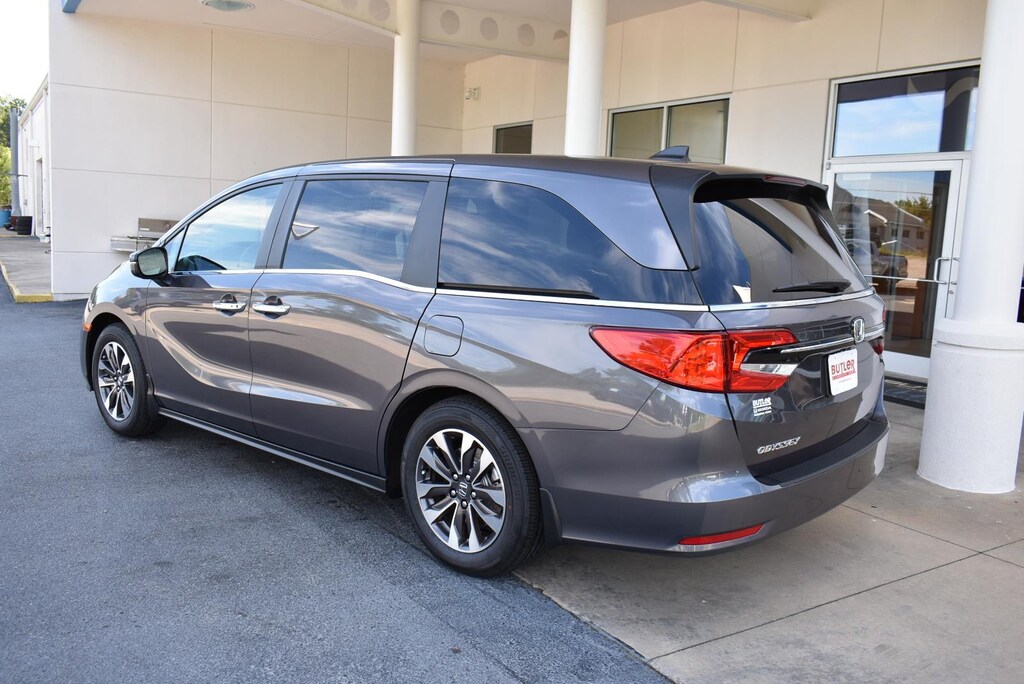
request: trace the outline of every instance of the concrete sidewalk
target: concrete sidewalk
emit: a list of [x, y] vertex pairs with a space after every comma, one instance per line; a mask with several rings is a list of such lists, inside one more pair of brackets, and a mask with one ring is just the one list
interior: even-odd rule
[[50, 245], [33, 236], [16, 236], [0, 230], [0, 270], [16, 303], [48, 302], [53, 300], [51, 289], [51, 270]]
[[539, 555], [519, 575], [563, 606], [634, 648], [654, 667], [676, 681], [1024, 681], [1024, 651], [1019, 647], [1024, 630], [1024, 477], [1018, 478], [1018, 490], [1006, 495], [971, 495], [944, 489], [918, 478], [915, 473], [923, 418], [922, 410], [886, 403], [892, 425], [887, 465], [877, 481], [845, 504], [810, 523], [743, 550], [717, 556], [693, 559], [653, 556], [569, 545]]

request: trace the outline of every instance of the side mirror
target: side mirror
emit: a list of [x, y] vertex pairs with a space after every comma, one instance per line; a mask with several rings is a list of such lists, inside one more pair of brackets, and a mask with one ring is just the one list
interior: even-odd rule
[[140, 278], [153, 279], [162, 277], [168, 273], [167, 251], [162, 247], [153, 247], [130, 254], [129, 260], [130, 268], [133, 275]]

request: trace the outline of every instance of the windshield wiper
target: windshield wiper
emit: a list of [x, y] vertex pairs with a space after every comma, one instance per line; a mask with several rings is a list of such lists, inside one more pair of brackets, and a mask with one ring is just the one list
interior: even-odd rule
[[772, 291], [778, 293], [808, 291], [832, 293], [838, 293], [843, 291], [850, 286], [850, 282], [845, 280], [823, 280], [789, 285], [776, 288]]

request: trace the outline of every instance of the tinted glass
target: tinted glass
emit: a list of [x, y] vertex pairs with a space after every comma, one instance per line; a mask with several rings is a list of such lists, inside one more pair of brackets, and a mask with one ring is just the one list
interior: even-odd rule
[[527, 154], [531, 153], [532, 147], [532, 124], [515, 126], [500, 128], [495, 131], [495, 153], [516, 153]]
[[518, 184], [454, 178], [449, 185], [442, 235], [439, 276], [442, 285], [490, 290], [589, 297], [612, 300], [690, 303], [694, 296], [689, 272], [665, 271], [645, 268], [628, 257], [603, 233], [565, 201], [546, 191]]
[[280, 190], [281, 185], [271, 185], [254, 189], [234, 196], [218, 204], [192, 221], [186, 231], [174, 270], [179, 271], [240, 270], [254, 269], [262, 237]]
[[976, 66], [959, 69], [841, 84], [838, 91], [833, 155], [837, 157], [852, 156], [963, 151], [971, 149], [980, 69]]
[[707, 304], [735, 304], [812, 298], [862, 290], [867, 286], [856, 267], [828, 225], [808, 207], [790, 200], [767, 198], [743, 198], [694, 204], [696, 239], [701, 266], [696, 273], [701, 294]]
[[329, 180], [307, 182], [288, 237], [283, 266], [290, 269], [330, 269], [357, 270], [397, 279], [401, 276], [411, 233], [428, 184], [424, 182], [388, 180]]
[[689, 145], [689, 158], [695, 162], [724, 164], [728, 109], [728, 99], [715, 101], [680, 105], [669, 107], [669, 117], [667, 146]]
[[662, 149], [662, 138], [664, 109], [660, 107], [652, 109], [615, 113], [612, 117], [612, 134], [611, 157], [618, 157], [646, 159]]

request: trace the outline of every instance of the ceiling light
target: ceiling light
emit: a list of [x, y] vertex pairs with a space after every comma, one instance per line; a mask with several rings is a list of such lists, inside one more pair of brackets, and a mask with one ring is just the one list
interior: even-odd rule
[[213, 9], [228, 12], [242, 11], [249, 10], [254, 8], [254, 4], [243, 0], [200, 0], [202, 4]]

